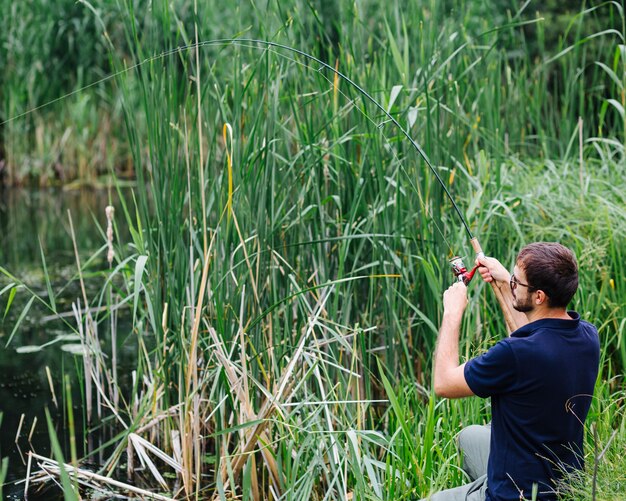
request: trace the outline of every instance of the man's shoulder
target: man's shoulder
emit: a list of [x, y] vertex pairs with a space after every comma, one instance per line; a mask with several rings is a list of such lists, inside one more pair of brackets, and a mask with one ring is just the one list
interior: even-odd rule
[[599, 352], [600, 348], [600, 344], [599, 335], [597, 327], [593, 324], [589, 322], [581, 320], [579, 328], [581, 332], [581, 335], [585, 337], [587, 344], [593, 346], [595, 350]]
[[508, 337], [498, 341], [497, 343], [491, 346], [486, 350], [468, 361], [467, 363], [493, 363], [496, 361], [503, 361], [503, 363], [511, 363], [515, 359], [512, 347], [512, 338]]
[[546, 319], [547, 321], [539, 320], [521, 336], [511, 336], [506, 341], [518, 361], [528, 360], [532, 361], [544, 357], [548, 360], [555, 356], [565, 357], [571, 354], [581, 355], [586, 354], [594, 358], [600, 347], [598, 331], [595, 325], [579, 318], [573, 320], [562, 320]]
[[598, 334], [598, 330], [596, 326], [590, 322], [582, 319], [580, 321], [580, 327], [583, 328], [589, 332], [592, 333]]

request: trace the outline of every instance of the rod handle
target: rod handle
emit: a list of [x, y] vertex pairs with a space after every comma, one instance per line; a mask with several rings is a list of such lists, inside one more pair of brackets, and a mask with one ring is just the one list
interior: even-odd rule
[[473, 237], [470, 241], [471, 244], [477, 256], [484, 255], [484, 253], [480, 244], [477, 238], [478, 237]]

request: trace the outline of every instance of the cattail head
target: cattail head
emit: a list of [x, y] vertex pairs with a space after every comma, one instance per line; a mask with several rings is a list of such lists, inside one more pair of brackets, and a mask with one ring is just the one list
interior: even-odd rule
[[114, 256], [113, 241], [113, 224], [112, 224], [114, 213], [114, 206], [107, 206], [105, 210], [107, 221], [107, 227], [106, 234], [108, 247], [107, 260], [111, 267], [113, 260]]

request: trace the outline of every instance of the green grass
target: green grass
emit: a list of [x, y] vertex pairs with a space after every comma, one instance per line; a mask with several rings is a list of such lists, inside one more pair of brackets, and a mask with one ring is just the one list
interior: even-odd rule
[[[114, 97], [122, 115], [137, 182], [135, 193], [116, 214], [117, 224], [131, 227], [131, 241], [116, 241], [116, 258], [100, 297], [87, 299], [95, 305], [127, 301], [134, 318], [132, 334], [125, 339], [139, 352], [133, 390], [113, 406], [120, 431], [117, 449], [103, 469], [111, 473], [137, 435], [151, 437], [181, 470], [178, 497], [319, 499], [409, 499], [464, 482], [454, 444], [460, 427], [490, 420], [487, 403], [478, 399], [451, 401], [434, 399], [429, 381], [443, 288], [453, 280], [446, 260], [455, 253], [473, 259], [466, 233], [433, 175], [396, 127], [346, 82], [293, 52], [246, 43], [206, 45], [153, 58], [128, 73], [122, 69], [195, 40], [241, 35], [272, 40], [322, 56], [373, 95], [421, 145], [448, 186], [486, 252], [509, 266], [521, 245], [537, 239], [558, 240], [574, 249], [581, 263], [581, 287], [573, 306], [598, 327], [603, 342], [602, 374], [588, 424], [597, 426], [599, 444], [607, 443], [615, 428], [623, 440], [620, 375], [626, 366], [624, 236], [624, 125], [618, 109], [624, 83], [624, 63], [618, 49], [624, 29], [590, 38], [589, 27], [600, 17], [623, 29], [620, 6], [610, 3], [571, 18], [574, 35], [549, 48], [541, 44], [543, 24], [535, 12], [494, 10], [494, 3], [457, 1], [398, 4], [336, 2], [332, 13], [298, 1], [270, 5], [262, 12], [257, 4], [225, 6], [222, 22], [214, 22], [213, 6], [187, 3], [118, 4], [110, 11], [94, 2], [94, 26], [116, 24], [109, 64], [116, 75]], [[489, 288], [474, 282], [460, 350], [465, 359], [487, 348], [506, 331]], [[104, 400], [115, 401], [111, 362], [95, 352], [85, 383]], [[539, 41], [534, 53], [517, 50], [531, 32]], [[111, 322], [107, 314], [92, 318], [97, 325]], [[340, 34], [324, 16], [341, 20]], [[579, 142], [579, 116], [583, 116], [582, 146]], [[593, 433], [586, 437], [593, 458]]]
[[[7, 475], [9, 459], [5, 457], [1, 460], [0, 469], [0, 499], [4, 499], [2, 493], [5, 480], [5, 479]], [[4, 413], [0, 412], [0, 426], [1, 426], [3, 414]]]

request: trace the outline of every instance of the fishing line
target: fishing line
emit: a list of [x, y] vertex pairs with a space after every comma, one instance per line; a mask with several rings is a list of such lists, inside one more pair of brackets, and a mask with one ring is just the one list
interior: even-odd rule
[[[390, 151], [392, 156], [397, 162], [398, 166], [406, 176], [411, 187], [417, 194], [422, 208], [433, 224], [451, 253], [454, 253], [452, 246], [441, 228], [431, 214], [429, 214], [429, 209], [423, 198], [419, 185], [415, 185], [412, 178], [406, 170], [401, 160], [393, 147], [389, 138], [383, 131], [383, 126], [389, 121], [379, 122], [376, 121], [362, 109], [355, 105], [357, 98], [350, 97], [338, 87], [335, 87], [334, 83], [325, 75], [313, 67], [270, 48], [266, 46], [265, 50], [277, 56], [290, 61], [307, 69], [315, 72], [323, 78], [340, 94], [344, 97], [347, 102], [346, 104], [350, 104], [378, 129], [388, 145], [390, 146]], [[239, 46], [254, 49], [261, 49], [255, 45], [237, 44]], [[322, 93], [331, 92], [330, 88], [329, 90]]]
[[[389, 121], [379, 122], [376, 121], [362, 109], [356, 106], [356, 98], [352, 98], [336, 86], [336, 91], [344, 97], [348, 104], [353, 105], [355, 109], [378, 129], [388, 145], [390, 146], [390, 151], [392, 156], [397, 162], [398, 166], [406, 176], [411, 186], [417, 194], [422, 208], [430, 219], [450, 251], [453, 252], [452, 245], [446, 237], [443, 231], [434, 218], [429, 212], [429, 208], [423, 198], [419, 185], [415, 185], [411, 177], [405, 168], [401, 160], [393, 147], [389, 138], [383, 130], [383, 126]], [[297, 60], [286, 55], [268, 48], [268, 51], [278, 56], [286, 59], [305, 68], [316, 72], [330, 84], [335, 89], [334, 83], [325, 75], [319, 71], [303, 62]], [[241, 44], [241, 46], [249, 48], [258, 48], [254, 46]]]
[[420, 146], [390, 113], [376, 100], [366, 91], [343, 73], [317, 58], [298, 49], [274, 42], [251, 39], [222, 39], [220, 40], [208, 41], [207, 44], [227, 44], [238, 45], [242, 43], [253, 44], [258, 45], [259, 44], [286, 50], [300, 55], [320, 65], [324, 68], [329, 70], [347, 82], [363, 96], [376, 106], [400, 131], [409, 141], [433, 173], [453, 206], [471, 241], [474, 238], [468, 224], [444, 182], [426, 154]]
[[[86, 86], [80, 88], [1, 122], [0, 126], [10, 122], [42, 108], [72, 96], [82, 91], [138, 68], [144, 64], [178, 53], [192, 49], [209, 46], [218, 46], [237, 45], [251, 48], [251, 44], [277, 48], [297, 54], [313, 62], [330, 71], [349, 84], [368, 100], [389, 119], [382, 124], [390, 122], [400, 130], [430, 169], [448, 197], [468, 236], [472, 241], [473, 235], [468, 224], [447, 187], [428, 157], [421, 147], [390, 113], [364, 89], [344, 74], [323, 61], [301, 50], [286, 45], [264, 40], [238, 38], [234, 39], [215, 39], [177, 47], [146, 59], [129, 67], [118, 71]], [[412, 181], [407, 173], [410, 183]], [[406, 172], [400, 163], [401, 168]]]

